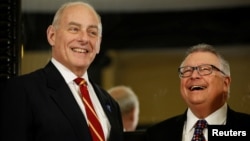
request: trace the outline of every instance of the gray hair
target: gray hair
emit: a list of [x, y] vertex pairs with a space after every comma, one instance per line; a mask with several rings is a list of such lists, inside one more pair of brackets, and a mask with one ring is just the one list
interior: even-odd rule
[[100, 16], [93, 7], [94, 6], [92, 6], [89, 4], [85, 2], [80, 1], [76, 1], [74, 2], [68, 2], [62, 5], [57, 11], [53, 19], [52, 24], [54, 27], [58, 27], [59, 26], [58, 23], [64, 10], [69, 7], [71, 6], [80, 5], [84, 6], [92, 10], [97, 17], [99, 21], [98, 27], [99, 31], [99, 35], [102, 36], [102, 27], [101, 18]]
[[[204, 43], [200, 44], [193, 46], [187, 50], [185, 58], [190, 54], [194, 53], [195, 52], [209, 52], [217, 56], [220, 62], [220, 68], [225, 74], [226, 75], [230, 77], [230, 66], [229, 64], [223, 57], [213, 46], [208, 44], [207, 44]], [[228, 93], [227, 94], [229, 99], [230, 93], [230, 86], [228, 89]], [[180, 66], [183, 66], [184, 60], [186, 59], [184, 59], [181, 64]]]
[[134, 108], [138, 108], [139, 110], [139, 103], [138, 98], [133, 90], [129, 87], [121, 85], [122, 86], [116, 86], [112, 88], [109, 89], [108, 92], [118, 103], [120, 107], [122, 115], [123, 114], [125, 114], [131, 112]]
[[[190, 54], [194, 53], [195, 52], [209, 52], [217, 56], [220, 62], [220, 69], [228, 76], [230, 76], [230, 66], [229, 64], [219, 52], [217, 51], [216, 50], [213, 46], [208, 44], [203, 43], [201, 44], [200, 44], [193, 46], [187, 50], [185, 58]], [[183, 66], [184, 60], [183, 61], [180, 66]]]

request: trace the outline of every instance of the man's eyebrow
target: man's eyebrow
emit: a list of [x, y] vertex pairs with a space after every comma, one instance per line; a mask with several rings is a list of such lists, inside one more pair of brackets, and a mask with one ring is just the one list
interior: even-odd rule
[[98, 30], [99, 29], [97, 25], [90, 25], [89, 28], [96, 28]]
[[[80, 27], [81, 27], [81, 24], [75, 22], [71, 22], [67, 25], [71, 26], [69, 25], [74, 25]], [[97, 28], [95, 29], [99, 30], [98, 26], [96, 25], [90, 25], [89, 28]]]
[[74, 25], [80, 27], [81, 25], [79, 23], [73, 22], [71, 22], [67, 25]]

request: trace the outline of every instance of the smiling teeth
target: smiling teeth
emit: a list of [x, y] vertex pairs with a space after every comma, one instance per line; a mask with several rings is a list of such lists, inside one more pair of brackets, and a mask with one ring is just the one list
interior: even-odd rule
[[201, 90], [205, 88], [204, 86], [193, 86], [189, 89], [192, 90]]
[[79, 48], [74, 48], [73, 51], [81, 53], [83, 53], [87, 52], [87, 50]]

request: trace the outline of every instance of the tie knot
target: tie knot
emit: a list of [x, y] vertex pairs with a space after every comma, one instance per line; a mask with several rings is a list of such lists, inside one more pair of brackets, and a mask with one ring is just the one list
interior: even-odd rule
[[206, 120], [198, 120], [195, 126], [195, 128], [197, 128], [202, 129], [207, 128], [207, 124]]
[[79, 77], [74, 80], [74, 81], [77, 85], [81, 86], [79, 85], [83, 85], [87, 86], [87, 82], [84, 80], [86, 79], [80, 78]]

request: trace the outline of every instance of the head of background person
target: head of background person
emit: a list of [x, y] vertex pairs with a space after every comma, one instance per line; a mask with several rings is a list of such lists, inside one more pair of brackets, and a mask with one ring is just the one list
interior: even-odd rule
[[188, 50], [186, 55], [178, 70], [180, 79], [180, 90], [182, 97], [188, 106], [195, 115], [200, 118], [204, 118], [218, 109], [224, 105], [229, 97], [230, 89], [231, 78], [230, 73], [230, 68], [229, 64], [213, 46], [206, 44], [199, 44], [192, 47]]
[[138, 124], [139, 116], [139, 101], [137, 96], [133, 90], [130, 87], [121, 85], [120, 86], [116, 86], [109, 89], [108, 91], [111, 96], [117, 101], [120, 107], [122, 116], [124, 131], [135, 131]]
[[49, 26], [47, 30], [47, 38], [49, 43], [52, 47], [52, 57], [65, 66], [75, 74], [78, 76], [82, 76], [87, 70], [90, 65], [93, 61], [95, 57], [99, 52], [100, 48], [102, 33], [102, 28], [101, 19], [97, 12], [96, 12], [92, 6], [87, 3], [83, 2], [70, 2], [61, 6], [56, 13], [53, 20], [52, 25]]

